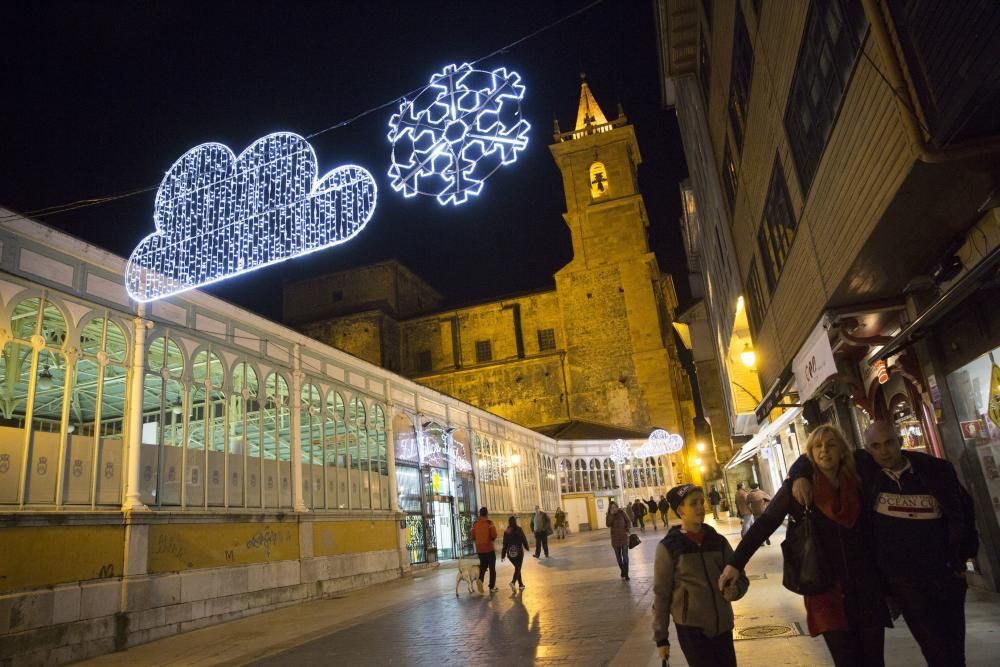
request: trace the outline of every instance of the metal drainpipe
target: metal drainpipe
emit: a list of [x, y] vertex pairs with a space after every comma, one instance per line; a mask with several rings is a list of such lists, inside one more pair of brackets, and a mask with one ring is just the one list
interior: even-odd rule
[[966, 159], [1000, 151], [1000, 137], [993, 137], [954, 144], [945, 148], [932, 148], [927, 145], [922, 128], [918, 125], [916, 117], [916, 104], [909, 92], [909, 88], [903, 73], [903, 65], [897, 55], [879, 0], [862, 0], [865, 13], [869, 21], [874, 39], [886, 69], [885, 76], [894, 90], [896, 102], [912, 147], [920, 161], [928, 163], [938, 163]]

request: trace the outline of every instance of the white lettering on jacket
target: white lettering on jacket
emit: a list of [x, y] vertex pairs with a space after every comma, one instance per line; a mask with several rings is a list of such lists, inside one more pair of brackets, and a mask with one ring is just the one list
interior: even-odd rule
[[885, 516], [904, 519], [940, 519], [942, 515], [938, 501], [931, 494], [900, 494], [884, 492], [879, 494], [876, 506], [876, 511]]

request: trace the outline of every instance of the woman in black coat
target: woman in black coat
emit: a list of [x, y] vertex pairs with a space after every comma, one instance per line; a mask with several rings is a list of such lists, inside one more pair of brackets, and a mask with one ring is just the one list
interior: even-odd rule
[[510, 585], [512, 591], [516, 592], [517, 584], [522, 591], [525, 587], [522, 579], [521, 570], [525, 553], [529, 546], [525, 533], [517, 524], [516, 517], [510, 516], [508, 527], [505, 531], [503, 537], [501, 560], [509, 558], [515, 569]]

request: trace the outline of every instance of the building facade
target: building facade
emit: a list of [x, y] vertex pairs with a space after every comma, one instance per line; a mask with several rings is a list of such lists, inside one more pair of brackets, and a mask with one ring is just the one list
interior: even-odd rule
[[[375, 273], [413, 276], [394, 261], [285, 285], [286, 318], [303, 332], [382, 365], [396, 364], [404, 376], [525, 426], [551, 433], [575, 423], [613, 426], [629, 437], [658, 428], [682, 435], [687, 443], [694, 444], [691, 386], [679, 360], [672, 324], [677, 301], [671, 276], [661, 271], [647, 241], [648, 218], [636, 178], [641, 157], [634, 130], [620, 110], [617, 118], [609, 121], [584, 82], [574, 130], [562, 133], [557, 125], [550, 151], [562, 174], [566, 206], [564, 219], [572, 234], [573, 260], [554, 274], [555, 288], [512, 296], [443, 311], [427, 296], [419, 313], [396, 305], [393, 279], [380, 279], [377, 284], [387, 292], [380, 297], [366, 293], [353, 302], [346, 290], [339, 312], [326, 306], [342, 285], [360, 284]], [[680, 453], [665, 470], [683, 469], [685, 453]]]
[[559, 504], [560, 441], [516, 424], [195, 290], [144, 306], [130, 301], [124, 286], [125, 260], [1, 208], [0, 234], [0, 539], [0, 662], [62, 664], [245, 615], [398, 577], [413, 567], [468, 552], [468, 528], [477, 507], [486, 504], [494, 513], [528, 515], [537, 504], [551, 511]]
[[[974, 497], [983, 545], [971, 576], [980, 586], [996, 590], [1000, 584], [997, 477], [994, 465], [1000, 418], [992, 419], [989, 406], [1000, 403], [990, 382], [998, 339], [986, 323], [994, 315], [982, 305], [996, 292], [998, 116], [984, 111], [1000, 99], [999, 45], [990, 32], [1000, 24], [1000, 8], [984, 5], [981, 12], [952, 11], [952, 4], [936, 0], [896, 3], [875, 0], [788, 2], [661, 0], [657, 4], [664, 102], [676, 110], [700, 213], [707, 304], [721, 358], [725, 353], [734, 303], [744, 310], [762, 394], [754, 412], [759, 429], [729, 463], [730, 470], [755, 458], [762, 477], [780, 478], [807, 426], [832, 420], [858, 443], [871, 418], [892, 420], [906, 447], [949, 459]], [[730, 419], [737, 433], [740, 410], [733, 398]]]

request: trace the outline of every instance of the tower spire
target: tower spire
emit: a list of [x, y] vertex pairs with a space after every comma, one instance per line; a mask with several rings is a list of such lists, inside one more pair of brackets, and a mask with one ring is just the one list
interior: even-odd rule
[[582, 81], [581, 86], [581, 93], [576, 123], [574, 132], [582, 131], [586, 133], [590, 133], [594, 127], [607, 124], [607, 119], [590, 90], [586, 80], [586, 76], [585, 72], [581, 72], [580, 77]]

